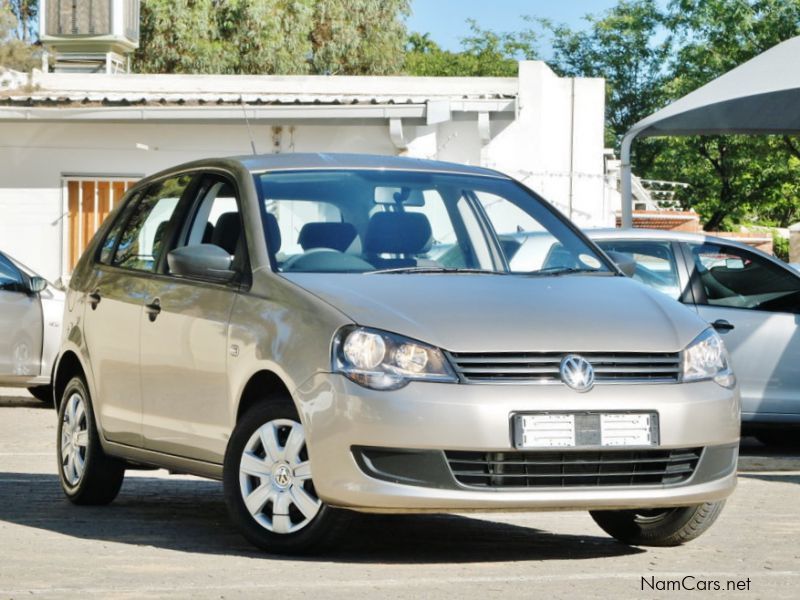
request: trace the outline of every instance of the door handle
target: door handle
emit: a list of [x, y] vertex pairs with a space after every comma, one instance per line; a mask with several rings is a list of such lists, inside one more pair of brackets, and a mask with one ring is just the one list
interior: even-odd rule
[[155, 298], [151, 303], [145, 305], [145, 310], [148, 315], [150, 322], [154, 322], [161, 311], [161, 306], [159, 298]]
[[726, 320], [722, 319], [718, 319], [711, 324], [716, 330], [721, 332], [733, 330], [735, 327], [733, 324]]
[[95, 289], [94, 291], [88, 294], [89, 303], [92, 309], [95, 310], [100, 302], [102, 298], [99, 289]]

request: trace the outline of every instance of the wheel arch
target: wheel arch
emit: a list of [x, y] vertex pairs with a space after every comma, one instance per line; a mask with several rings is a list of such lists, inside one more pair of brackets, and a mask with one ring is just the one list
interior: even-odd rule
[[261, 369], [250, 376], [239, 397], [236, 406], [236, 411], [234, 425], [239, 422], [244, 414], [252, 407], [264, 401], [265, 397], [277, 394], [285, 394], [290, 400], [300, 415], [299, 407], [292, 394], [289, 387], [281, 376], [269, 369]]
[[77, 375], [83, 377], [85, 382], [87, 379], [86, 372], [80, 359], [74, 351], [70, 350], [66, 350], [59, 358], [54, 370], [53, 381], [53, 393], [55, 410], [58, 410], [60, 405], [62, 395], [70, 379]]

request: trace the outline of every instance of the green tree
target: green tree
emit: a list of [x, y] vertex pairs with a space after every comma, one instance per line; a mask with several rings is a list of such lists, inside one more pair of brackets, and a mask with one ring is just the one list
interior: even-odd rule
[[[662, 106], [665, 100], [663, 89], [669, 76], [665, 68], [671, 53], [671, 38], [665, 33], [663, 14], [657, 0], [623, 0], [603, 14], [584, 17], [587, 27], [583, 29], [576, 29], [546, 21], [539, 21], [552, 36], [553, 56], [551, 64], [560, 75], [576, 77], [601, 77], [606, 79], [606, 128], [607, 144], [618, 149], [622, 138], [632, 125]], [[650, 165], [658, 148], [649, 148], [640, 153], [638, 166]]]
[[268, 1], [238, 0], [228, 0], [217, 8], [217, 18], [220, 29], [220, 36], [232, 50], [231, 70], [236, 73], [304, 73], [308, 67], [308, 57], [311, 51], [311, 43], [308, 36], [301, 34], [312, 27], [313, 0], [272, 0]]
[[444, 50], [431, 40], [428, 34], [412, 33], [407, 40], [404, 71], [409, 74], [420, 76], [517, 76], [519, 59], [531, 60], [537, 58], [536, 35], [529, 29], [518, 32], [497, 33], [479, 27], [475, 21], [467, 20], [471, 34], [461, 40], [461, 50], [457, 52]]
[[28, 43], [37, 38], [36, 34], [39, 0], [3, 0], [3, 3], [9, 5], [11, 11], [16, 19], [16, 25], [14, 32], [17, 38], [23, 42]]
[[800, 218], [800, 160], [788, 156], [782, 139], [775, 136], [737, 136], [695, 136], [666, 139], [648, 176], [656, 178], [670, 178], [689, 183], [690, 187], [676, 191], [676, 197], [684, 207], [694, 209], [700, 214], [706, 230], [733, 229], [736, 225], [746, 222], [775, 226], [785, 226]]
[[7, 0], [0, 0], [0, 67], [26, 72], [40, 64], [40, 54], [37, 49], [19, 37], [21, 35], [19, 22], [16, 16], [11, 2]]
[[311, 72], [321, 74], [380, 75], [397, 73], [402, 67], [406, 35], [405, 18], [410, 12], [410, 0], [317, 0], [314, 4], [313, 26], [309, 36], [312, 44]]
[[[607, 80], [607, 140], [617, 148], [622, 136], [634, 123], [785, 39], [800, 34], [800, 0], [671, 0], [664, 10], [657, 0], [622, 0], [614, 7], [602, 15], [586, 17], [588, 27], [582, 31], [543, 22], [543, 27], [553, 35], [554, 68], [563, 75], [603, 77]], [[676, 180], [691, 184], [676, 193], [684, 207], [697, 209], [707, 230], [730, 228], [745, 221], [785, 226], [800, 217], [800, 143], [790, 138], [755, 136], [707, 136], [668, 138], [647, 138], [634, 143], [632, 160], [634, 172], [645, 178]]]
[[[792, 139], [772, 136], [706, 136], [702, 137], [672, 138], [665, 141], [657, 164], [651, 169], [642, 169], [643, 175], [676, 179], [691, 184], [677, 195], [686, 206], [696, 208], [703, 218], [707, 230], [729, 227], [744, 221], [786, 226], [800, 217], [800, 160], [792, 154]], [[672, 0], [666, 22], [674, 33], [676, 50], [670, 65], [670, 80], [664, 89], [669, 98], [679, 98], [782, 41], [800, 34], [800, 0]]]
[[215, 0], [144, 0], [141, 5], [139, 47], [134, 54], [133, 63], [134, 70], [147, 73], [232, 73], [235, 57], [230, 49], [220, 38], [220, 29], [214, 9], [216, 5]]
[[331, 74], [384, 74], [397, 72], [402, 65], [405, 30], [404, 17], [409, 11], [409, 0], [142, 0], [140, 46], [134, 57], [134, 69], [140, 72], [166, 73]]

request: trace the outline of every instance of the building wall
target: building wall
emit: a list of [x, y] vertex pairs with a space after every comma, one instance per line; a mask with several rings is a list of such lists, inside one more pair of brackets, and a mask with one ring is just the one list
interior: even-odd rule
[[[252, 124], [257, 149], [260, 153], [326, 151], [398, 154], [493, 167], [521, 180], [581, 225], [614, 225], [614, 216], [607, 204], [603, 173], [604, 82], [599, 79], [560, 79], [542, 62], [522, 62], [520, 68], [517, 112], [491, 113], [488, 129], [480, 126], [477, 112], [453, 112], [450, 119], [430, 126], [422, 120], [402, 122], [405, 147], [397, 147], [390, 136], [388, 121], [374, 120], [304, 121]], [[0, 248], [52, 280], [61, 276], [64, 262], [62, 177], [70, 175], [141, 177], [173, 165], [203, 157], [248, 154], [251, 150], [247, 127], [242, 123], [198, 122], [193, 123], [28, 121], [5, 121], [0, 126]]]

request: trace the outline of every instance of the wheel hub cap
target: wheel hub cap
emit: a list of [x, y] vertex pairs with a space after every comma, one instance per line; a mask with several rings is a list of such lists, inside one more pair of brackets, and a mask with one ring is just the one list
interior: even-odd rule
[[70, 486], [77, 486], [84, 474], [88, 440], [88, 428], [87, 417], [84, 400], [77, 392], [68, 397], [61, 425], [61, 465], [63, 476]]
[[273, 470], [273, 481], [278, 488], [284, 489], [290, 486], [292, 482], [292, 475], [291, 470], [287, 464], [278, 464]]
[[322, 505], [314, 490], [311, 478], [311, 467], [305, 449], [305, 439], [302, 425], [290, 419], [276, 419], [265, 424], [255, 431], [246, 444], [240, 460], [239, 473], [240, 493], [245, 506], [255, 521], [270, 532], [281, 534], [294, 533], [308, 525], [316, 516]]

